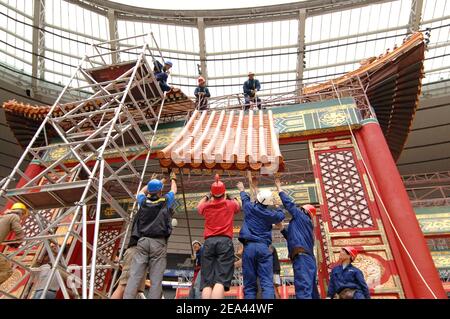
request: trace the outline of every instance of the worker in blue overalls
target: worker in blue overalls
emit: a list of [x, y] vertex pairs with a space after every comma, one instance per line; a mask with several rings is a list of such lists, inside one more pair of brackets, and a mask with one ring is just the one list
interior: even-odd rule
[[281, 200], [285, 208], [292, 217], [287, 228], [281, 231], [283, 236], [287, 239], [289, 256], [293, 264], [294, 276], [294, 284], [297, 299], [318, 299], [319, 297], [316, 284], [317, 268], [314, 252], [314, 224], [313, 220], [317, 211], [314, 206], [309, 204], [298, 207], [293, 201], [282, 189], [280, 180], [276, 177], [275, 182]]
[[258, 80], [254, 78], [255, 74], [256, 73], [250, 72], [248, 74], [248, 80], [244, 82], [243, 86], [244, 98], [245, 100], [244, 109], [247, 110], [250, 108], [250, 103], [251, 101], [255, 102], [258, 109], [261, 109], [261, 99], [257, 96], [257, 92], [260, 91], [261, 87], [259, 80]]
[[353, 247], [345, 247], [341, 249], [339, 257], [339, 264], [333, 268], [331, 273], [327, 297], [333, 299], [370, 299], [370, 294], [368, 286], [361, 270], [351, 264], [357, 256], [357, 250]]
[[211, 97], [210, 91], [206, 85], [206, 79], [201, 76], [196, 80], [198, 81], [198, 85], [195, 90], [194, 93], [195, 98], [196, 96], [196, 108], [200, 110], [206, 110], [208, 107], [208, 98]]
[[[283, 211], [278, 209], [274, 210], [268, 207], [274, 203], [271, 190], [262, 190], [257, 193], [256, 202], [252, 203], [249, 196], [245, 191], [244, 184], [240, 181], [237, 185], [239, 190], [244, 214], [244, 219], [242, 227], [239, 234], [239, 240], [243, 243], [244, 247], [242, 261], [242, 265], [244, 288], [244, 295], [245, 299], [256, 299], [257, 291], [257, 280], [259, 279], [262, 292], [261, 295], [263, 299], [275, 299], [275, 294], [273, 280], [273, 260], [272, 253], [269, 247], [272, 243], [272, 224], [280, 223], [285, 217]], [[251, 188], [256, 185], [250, 185]]]
[[166, 91], [170, 91], [171, 87], [167, 84], [168, 76], [173, 65], [172, 61], [166, 60], [164, 63], [164, 67], [159, 61], [155, 60], [154, 63], [154, 75], [156, 79], [159, 83], [160, 87], [163, 92]]

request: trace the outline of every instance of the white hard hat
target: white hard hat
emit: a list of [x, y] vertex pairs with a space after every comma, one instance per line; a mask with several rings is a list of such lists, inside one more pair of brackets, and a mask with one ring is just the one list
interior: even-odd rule
[[273, 198], [272, 193], [271, 191], [266, 189], [267, 190], [262, 190], [258, 192], [257, 197], [257, 201], [260, 203], [264, 205], [273, 205]]
[[190, 245], [194, 246], [196, 244], [200, 244], [198, 245], [202, 246], [201, 242], [197, 240], [192, 241], [192, 244]]
[[172, 218], [171, 225], [172, 223], [172, 227], [177, 227], [178, 223], [176, 218]]

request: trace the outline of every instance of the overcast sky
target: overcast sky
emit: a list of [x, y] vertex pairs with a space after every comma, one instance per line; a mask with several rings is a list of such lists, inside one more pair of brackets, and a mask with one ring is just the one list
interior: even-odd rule
[[112, 0], [112, 1], [125, 4], [148, 8], [161, 9], [172, 9], [177, 10], [182, 9], [186, 10], [193, 9], [213, 9], [236, 8], [260, 6], [271, 5], [283, 3], [300, 2], [297, 0], [230, 0], [223, 1], [211, 0], [207, 1], [203, 0], [167, 0], [163, 1], [135, 0]]

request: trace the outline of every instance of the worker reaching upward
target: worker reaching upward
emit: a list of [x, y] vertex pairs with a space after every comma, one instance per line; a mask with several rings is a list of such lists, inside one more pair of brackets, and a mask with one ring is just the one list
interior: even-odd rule
[[356, 258], [358, 251], [353, 247], [345, 247], [341, 249], [339, 257], [339, 264], [333, 268], [331, 272], [327, 298], [346, 299], [370, 299], [369, 289], [361, 270], [351, 264]]
[[284, 207], [292, 217], [287, 228], [282, 230], [282, 234], [287, 239], [289, 256], [293, 264], [294, 276], [294, 284], [297, 299], [315, 299], [319, 298], [316, 285], [317, 267], [314, 252], [314, 224], [313, 220], [316, 213], [315, 207], [309, 204], [298, 207], [293, 201], [282, 189], [280, 180], [276, 177], [275, 182], [279, 195]]
[[[13, 205], [10, 210], [7, 210], [4, 215], [0, 215], [0, 243], [1, 245], [10, 232], [14, 232], [15, 236], [14, 240], [18, 241], [22, 240], [25, 236], [25, 234], [21, 224], [29, 215], [29, 211], [24, 204], [18, 202]], [[4, 257], [0, 255], [0, 284], [7, 280], [13, 273], [12, 269], [12, 265], [10, 261]], [[21, 243], [10, 243], [9, 246], [17, 248]]]
[[[273, 210], [268, 207], [274, 203], [271, 190], [262, 190], [257, 192], [256, 198], [256, 202], [252, 203], [249, 196], [245, 191], [244, 184], [240, 181], [237, 185], [240, 193], [244, 215], [244, 220], [239, 235], [239, 239], [244, 245], [242, 264], [244, 287], [244, 297], [247, 299], [255, 299], [257, 294], [257, 280], [259, 279], [262, 292], [261, 295], [263, 299], [275, 299], [275, 294], [273, 280], [273, 261], [272, 252], [269, 247], [272, 243], [272, 224], [280, 223], [285, 217], [284, 213], [280, 210]], [[250, 188], [255, 187], [256, 181], [254, 178], [251, 182]]]
[[205, 196], [199, 203], [197, 207], [198, 213], [205, 218], [204, 235], [205, 241], [203, 246], [203, 250], [201, 264], [201, 281], [202, 299], [224, 299], [224, 292], [229, 290], [233, 276], [234, 270], [234, 248], [232, 240], [233, 236], [233, 223], [234, 215], [240, 211], [240, 203], [235, 199], [230, 199], [226, 194], [225, 184], [220, 179], [219, 175], [215, 175], [215, 181], [211, 187], [211, 193]]
[[170, 173], [171, 185], [171, 190], [163, 196], [162, 190], [164, 185], [162, 181], [158, 179], [153, 179], [144, 187], [141, 190], [137, 196], [137, 201], [139, 205], [139, 210], [136, 216], [135, 227], [133, 227], [131, 236], [138, 239], [134, 256], [131, 264], [129, 277], [124, 294], [124, 299], [135, 299], [139, 288], [144, 278], [147, 269], [148, 269], [151, 285], [149, 293], [149, 299], [161, 299], [162, 295], [162, 281], [167, 262], [167, 243], [172, 231], [172, 226], [171, 217], [173, 214], [173, 205], [175, 201], [175, 195], [177, 191], [176, 176], [174, 172]]
[[249, 72], [248, 75], [248, 80], [244, 82], [243, 87], [244, 96], [245, 102], [245, 110], [248, 110], [250, 107], [250, 102], [252, 101], [256, 103], [258, 109], [261, 109], [261, 101], [259, 97], [257, 97], [257, 93], [261, 88], [261, 86], [259, 80], [255, 79], [255, 73], [253, 72]]
[[194, 94], [196, 98], [196, 105], [199, 110], [204, 110], [208, 108], [208, 98], [211, 96], [208, 88], [206, 85], [206, 80], [202, 77], [201, 76], [196, 80], [198, 81], [198, 85], [195, 90]]

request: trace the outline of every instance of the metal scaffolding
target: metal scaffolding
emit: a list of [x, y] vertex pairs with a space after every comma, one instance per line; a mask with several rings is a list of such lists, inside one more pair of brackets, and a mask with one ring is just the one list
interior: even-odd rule
[[[106, 268], [114, 272], [112, 281], [116, 280], [118, 267], [111, 249], [104, 249], [121, 243], [119, 259], [123, 252], [131, 218], [136, 209], [136, 202], [130, 210], [123, 207], [118, 200], [135, 199], [143, 181], [165, 100], [165, 96], [153, 74], [153, 64], [155, 57], [149, 48], [158, 47], [152, 33], [128, 38], [93, 44], [60, 94], [36, 132], [33, 138], [11, 173], [5, 180], [1, 188], [0, 195], [24, 203], [32, 209], [28, 222], [37, 225], [38, 230], [31, 236], [27, 236], [17, 250], [10, 254], [1, 254], [24, 271], [16, 286], [30, 275], [32, 270], [24, 261], [33, 248], [38, 260], [46, 253], [49, 257], [52, 267], [42, 295], [44, 297], [55, 275], [64, 298], [106, 298], [112, 294], [112, 282], [108, 294], [95, 288], [95, 275]], [[122, 222], [122, 229], [103, 243], [99, 242], [100, 224]], [[40, 172], [31, 178], [20, 167], [27, 158], [40, 167]], [[81, 297], [77, 288], [68, 284], [67, 276], [72, 276], [73, 269], [81, 271]], [[100, 219], [101, 209], [106, 203], [121, 217], [110, 219]], [[136, 60], [112, 64], [122, 53], [138, 53]], [[142, 45], [124, 49], [120, 44], [132, 39], [142, 41]], [[108, 152], [118, 152], [120, 160], [117, 164], [107, 160]], [[82, 255], [81, 263], [72, 261], [76, 258], [75, 247], [81, 246]], [[12, 298], [15, 287], [10, 287], [9, 291], [0, 291], [0, 295]], [[30, 282], [21, 294], [15, 297], [26, 298], [30, 288]], [[24, 183], [19, 189], [12, 185], [20, 178]]]

